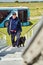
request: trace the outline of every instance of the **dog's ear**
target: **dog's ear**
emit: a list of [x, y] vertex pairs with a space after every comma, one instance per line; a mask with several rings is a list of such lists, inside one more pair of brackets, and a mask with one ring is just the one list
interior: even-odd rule
[[25, 41], [26, 39], [26, 37], [24, 36]]
[[25, 39], [26, 41], [26, 36]]

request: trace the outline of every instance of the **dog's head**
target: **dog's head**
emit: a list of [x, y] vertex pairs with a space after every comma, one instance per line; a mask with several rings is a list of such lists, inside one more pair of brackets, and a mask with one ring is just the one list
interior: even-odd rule
[[21, 37], [21, 41], [24, 43], [26, 39], [25, 35], [24, 37]]

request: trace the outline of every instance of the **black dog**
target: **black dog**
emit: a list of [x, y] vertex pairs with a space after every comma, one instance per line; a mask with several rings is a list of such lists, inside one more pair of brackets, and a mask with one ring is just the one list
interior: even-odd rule
[[21, 46], [19, 47], [21, 47], [22, 44], [24, 48], [24, 44], [26, 39], [25, 37], [20, 37], [19, 42], [17, 47]]

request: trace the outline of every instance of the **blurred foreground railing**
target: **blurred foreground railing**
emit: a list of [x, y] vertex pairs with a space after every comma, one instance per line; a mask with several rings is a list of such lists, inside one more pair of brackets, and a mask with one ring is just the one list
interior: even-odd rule
[[26, 39], [30, 39], [35, 33], [39, 27], [42, 21], [42, 17], [39, 21], [28, 30], [25, 35]]

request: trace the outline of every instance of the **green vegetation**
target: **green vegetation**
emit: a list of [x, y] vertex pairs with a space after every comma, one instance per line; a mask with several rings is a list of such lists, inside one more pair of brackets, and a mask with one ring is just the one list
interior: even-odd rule
[[[24, 6], [29, 7], [30, 11], [30, 15], [31, 17], [35, 16], [39, 16], [42, 15], [43, 9], [43, 1], [42, 3], [38, 2], [40, 3], [0, 3], [0, 7], [13, 7]], [[39, 21], [36, 19], [30, 21], [34, 24], [30, 26], [22, 27], [22, 28], [23, 32], [22, 30], [21, 36], [24, 36], [29, 29], [36, 23]], [[6, 34], [7, 41], [8, 45], [11, 45], [11, 41], [10, 37], [7, 32], [7, 29], [5, 28], [0, 28], [0, 31]], [[1, 35], [0, 34], [0, 36], [1, 36]]]
[[[38, 16], [42, 14], [43, 10], [43, 2], [38, 2], [40, 3], [36, 2], [38, 3], [0, 3], [0, 7], [15, 7], [24, 6], [29, 7], [30, 11], [30, 16]], [[34, 13], [35, 13], [35, 14], [34, 15]]]
[[[22, 31], [21, 36], [24, 36], [29, 29], [36, 23], [37, 23], [38, 20], [31, 20], [31, 21], [33, 25], [30, 26], [26, 26], [22, 27]], [[5, 35], [6, 33], [6, 37], [8, 45], [11, 45], [11, 41], [10, 37], [7, 32], [7, 29], [5, 28], [0, 28], [0, 31], [4, 33]]]

